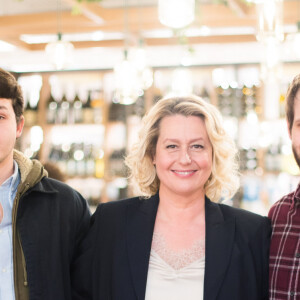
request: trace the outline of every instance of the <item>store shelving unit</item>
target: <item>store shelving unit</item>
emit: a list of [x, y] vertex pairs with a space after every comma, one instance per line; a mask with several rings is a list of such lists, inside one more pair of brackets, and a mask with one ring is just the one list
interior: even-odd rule
[[[67, 183], [80, 191], [92, 205], [134, 195], [126, 178], [127, 172], [124, 162], [124, 157], [137, 137], [137, 133], [142, 117], [158, 99], [170, 93], [172, 89], [172, 74], [173, 68], [155, 69], [154, 84], [135, 104], [126, 106], [113, 102], [113, 91], [106, 78], [111, 76], [111, 71], [100, 72], [91, 72], [41, 73], [42, 83], [39, 94], [38, 110], [25, 110], [26, 126], [22, 137], [17, 146], [26, 153], [43, 161], [51, 160], [58, 164], [69, 177]], [[223, 115], [225, 127], [235, 140], [239, 148], [240, 155], [241, 188], [233, 200], [233, 204], [265, 215], [272, 203], [294, 188], [298, 181], [298, 169], [293, 158], [283, 113], [278, 120], [266, 120], [264, 114], [264, 86], [254, 79], [243, 75], [259, 66], [234, 66], [237, 75], [231, 85], [219, 85], [214, 78], [215, 67], [191, 68], [192, 91], [218, 107]], [[86, 108], [85, 117], [78, 123], [67, 121], [48, 124], [47, 117], [50, 93], [58, 99], [65, 95], [72, 105], [74, 97], [78, 94], [82, 102], [82, 113]], [[28, 150], [33, 142], [30, 133], [35, 125], [40, 126], [43, 132], [43, 140], [40, 144], [40, 149], [33, 153]], [[87, 97], [78, 90], [90, 91], [91, 107], [85, 105]], [[282, 107], [282, 97], [278, 101]], [[33, 73], [20, 76], [33, 76]], [[69, 92], [75, 88], [77, 92]]]

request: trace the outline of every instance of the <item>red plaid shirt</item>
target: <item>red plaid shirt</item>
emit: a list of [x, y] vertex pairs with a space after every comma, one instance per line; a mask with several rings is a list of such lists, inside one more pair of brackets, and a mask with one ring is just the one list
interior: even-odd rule
[[271, 220], [273, 229], [270, 250], [269, 286], [269, 300], [300, 300], [300, 184], [295, 191], [285, 196], [271, 207], [269, 213], [269, 217]]

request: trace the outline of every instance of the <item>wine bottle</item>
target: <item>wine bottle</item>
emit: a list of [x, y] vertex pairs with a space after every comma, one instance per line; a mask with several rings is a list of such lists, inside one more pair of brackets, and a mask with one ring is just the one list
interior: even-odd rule
[[103, 178], [104, 176], [105, 167], [103, 151], [102, 149], [101, 149], [97, 151], [95, 163], [95, 177], [98, 178]]
[[37, 110], [37, 104], [33, 106], [30, 102], [30, 98], [28, 98], [27, 101], [25, 109], [24, 114], [25, 121], [27, 126], [32, 126], [37, 124], [38, 115]]
[[47, 123], [52, 124], [56, 123], [58, 110], [58, 104], [54, 98], [51, 92], [50, 95], [47, 101]]
[[64, 94], [61, 101], [60, 110], [60, 122], [64, 124], [68, 123], [69, 119], [69, 108], [70, 106], [65, 94]]
[[92, 102], [91, 95], [91, 91], [89, 91], [88, 94], [87, 100], [83, 105], [83, 122], [86, 123], [93, 123], [94, 119], [93, 110], [91, 103]]
[[93, 149], [92, 145], [88, 144], [85, 144], [84, 146], [84, 150], [86, 161], [86, 170], [85, 172], [87, 176], [93, 176], [95, 172], [95, 161], [93, 153]]
[[82, 123], [83, 116], [82, 109], [82, 103], [78, 95], [79, 94], [76, 94], [73, 102], [73, 106], [74, 122], [77, 123]]

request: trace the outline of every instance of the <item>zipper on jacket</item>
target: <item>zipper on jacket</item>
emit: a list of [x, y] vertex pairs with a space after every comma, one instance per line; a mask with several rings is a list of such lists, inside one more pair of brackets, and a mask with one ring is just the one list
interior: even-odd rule
[[[20, 244], [22, 256], [22, 261], [24, 280], [24, 286], [28, 286], [25, 258], [19, 235], [17, 232], [17, 226], [16, 222], [17, 216], [17, 211], [19, 204], [19, 203], [21, 196], [25, 194], [29, 187], [29, 183], [26, 183], [23, 192], [17, 192], [17, 194], [14, 201], [12, 218], [13, 240], [13, 260], [14, 280], [14, 286], [16, 289], [17, 285], [17, 280], [16, 259], [16, 242], [18, 238], [18, 240]], [[15, 294], [16, 300], [18, 300], [18, 296], [16, 292]]]
[[[18, 193], [14, 201], [12, 218], [13, 234], [13, 262], [14, 280], [14, 286], [16, 289], [17, 285], [17, 279], [16, 260], [16, 214], [19, 201], [20, 193]], [[18, 295], [19, 294], [15, 293], [16, 300], [18, 299]]]
[[20, 235], [18, 231], [18, 238], [21, 249], [22, 263], [23, 268], [24, 282], [24, 286], [28, 287], [26, 286], [28, 286], [27, 274], [26, 267], [26, 263], [25, 256], [24, 254], [22, 245]]

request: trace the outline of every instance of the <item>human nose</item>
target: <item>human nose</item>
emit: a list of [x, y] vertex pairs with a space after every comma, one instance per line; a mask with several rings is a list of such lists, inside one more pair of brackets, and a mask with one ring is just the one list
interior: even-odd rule
[[182, 149], [182, 151], [180, 153], [180, 162], [184, 164], [188, 164], [191, 163], [192, 160], [189, 153], [187, 149]]

